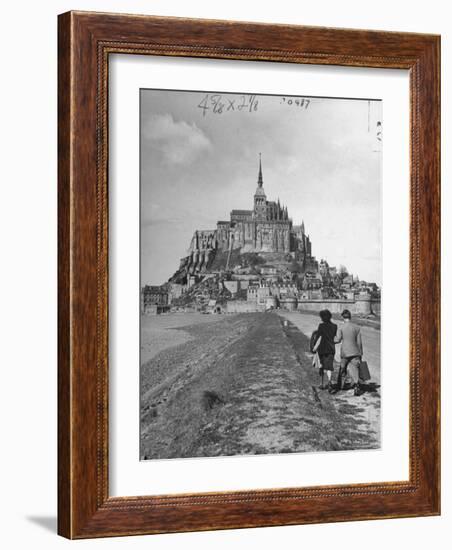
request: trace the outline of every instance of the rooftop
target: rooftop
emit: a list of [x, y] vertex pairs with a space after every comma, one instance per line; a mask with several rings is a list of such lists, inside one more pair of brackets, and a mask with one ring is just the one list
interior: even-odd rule
[[235, 209], [231, 211], [231, 215], [247, 215], [251, 216], [253, 212], [252, 210], [243, 210]]

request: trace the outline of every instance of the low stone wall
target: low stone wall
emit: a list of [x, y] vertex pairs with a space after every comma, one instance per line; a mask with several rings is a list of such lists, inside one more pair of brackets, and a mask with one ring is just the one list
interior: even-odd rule
[[229, 313], [249, 313], [261, 311], [265, 311], [265, 305], [261, 305], [251, 301], [228, 301], [227, 304], [226, 311]]
[[[380, 302], [370, 300], [370, 298], [358, 298], [354, 300], [330, 300], [326, 299], [322, 300], [313, 299], [309, 300], [301, 300], [297, 302], [294, 300], [281, 300], [280, 305], [281, 309], [318, 312], [324, 309], [328, 309], [332, 313], [341, 314], [344, 309], [348, 309], [352, 315], [369, 315], [373, 313], [379, 316], [380, 312]], [[273, 298], [269, 296], [266, 304], [260, 304], [254, 301], [234, 300], [227, 301], [226, 311], [229, 313], [248, 313], [260, 311], [264, 311], [272, 306], [275, 307], [276, 303], [268, 302]]]
[[354, 308], [355, 302], [352, 300], [300, 300], [298, 303], [297, 308], [300, 312], [301, 310], [318, 312], [322, 310], [327, 309], [332, 313], [336, 313], [340, 314], [345, 309], [349, 309], [351, 313], [355, 313]]
[[369, 298], [357, 298], [353, 300], [330, 300], [326, 299], [322, 300], [302, 300], [298, 301], [297, 309], [300, 311], [313, 311], [318, 312], [324, 309], [328, 309], [333, 313], [341, 314], [344, 309], [348, 309], [352, 314], [365, 315], [373, 314], [380, 315], [380, 302], [373, 301]]
[[155, 315], [163, 313], [166, 313], [170, 311], [170, 306], [166, 305], [163, 305], [151, 304], [146, 306], [142, 312], [143, 314], [148, 315]]

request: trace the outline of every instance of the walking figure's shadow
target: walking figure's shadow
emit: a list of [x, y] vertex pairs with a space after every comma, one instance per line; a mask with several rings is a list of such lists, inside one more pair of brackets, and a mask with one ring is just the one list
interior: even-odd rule
[[[370, 381], [366, 383], [360, 383], [360, 387], [363, 391], [364, 393], [375, 394], [376, 394], [375, 397], [379, 395], [380, 384], [373, 382]], [[353, 389], [354, 385], [351, 379], [347, 376], [345, 383], [344, 388], [343, 388], [345, 391]], [[337, 379], [336, 382], [337, 384]]]
[[375, 383], [376, 382], [370, 382], [368, 383], [364, 383], [360, 384], [361, 389], [365, 391], [363, 392], [370, 393], [378, 393], [378, 391], [380, 387], [380, 385]]

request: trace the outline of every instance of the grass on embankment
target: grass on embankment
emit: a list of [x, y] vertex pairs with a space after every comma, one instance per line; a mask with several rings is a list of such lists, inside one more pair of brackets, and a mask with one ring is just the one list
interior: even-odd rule
[[227, 316], [220, 322], [194, 327], [184, 327], [192, 337], [190, 341], [161, 353], [142, 369], [142, 458], [165, 458], [322, 451], [377, 448], [378, 442], [363, 417], [359, 399], [349, 403], [317, 390], [318, 376], [306, 354], [308, 347], [308, 338], [291, 324], [284, 328], [276, 313]]

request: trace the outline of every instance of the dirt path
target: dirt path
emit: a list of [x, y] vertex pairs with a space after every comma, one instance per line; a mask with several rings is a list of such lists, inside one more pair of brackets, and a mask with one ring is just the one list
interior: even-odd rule
[[307, 337], [292, 323], [286, 329], [276, 313], [258, 313], [223, 317], [216, 323], [183, 327], [190, 335], [190, 341], [159, 353], [142, 368], [141, 458], [162, 458], [336, 450], [378, 447], [378, 439], [356, 402], [352, 404], [317, 390], [318, 379], [305, 352], [307, 348]]

